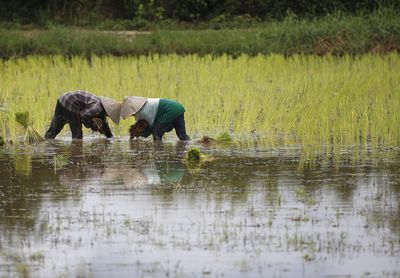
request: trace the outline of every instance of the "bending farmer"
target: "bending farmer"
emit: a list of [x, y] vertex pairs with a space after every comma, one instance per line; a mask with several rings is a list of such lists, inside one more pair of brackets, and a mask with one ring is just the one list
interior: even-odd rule
[[78, 91], [69, 92], [65, 93], [58, 98], [53, 118], [49, 129], [45, 135], [45, 139], [54, 139], [61, 131], [66, 123], [69, 124], [72, 134], [72, 139], [82, 139], [82, 124], [86, 127], [99, 132], [109, 138], [113, 136], [106, 119], [106, 116], [110, 117], [113, 122], [117, 124], [119, 123], [121, 107], [121, 103], [107, 97], [99, 97], [87, 92], [78, 90]]
[[137, 97], [134, 96], [130, 97], [125, 97], [122, 104], [121, 115], [123, 119], [124, 119], [130, 116], [135, 116], [136, 120], [136, 124], [131, 126], [130, 133], [131, 139], [141, 136], [143, 137], [147, 137], [152, 134], [154, 141], [161, 140], [165, 132], [170, 132], [173, 128], [180, 140], [190, 140], [190, 137], [186, 133], [184, 115], [185, 109], [181, 104], [175, 101], [166, 99]]

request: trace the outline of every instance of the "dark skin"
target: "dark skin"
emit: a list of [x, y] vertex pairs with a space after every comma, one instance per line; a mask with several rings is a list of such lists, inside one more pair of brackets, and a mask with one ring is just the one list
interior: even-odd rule
[[133, 125], [132, 124], [129, 130], [130, 136], [130, 138], [131, 140], [135, 138], [137, 138], [141, 136], [143, 132], [149, 125], [145, 120], [140, 120], [137, 122]]

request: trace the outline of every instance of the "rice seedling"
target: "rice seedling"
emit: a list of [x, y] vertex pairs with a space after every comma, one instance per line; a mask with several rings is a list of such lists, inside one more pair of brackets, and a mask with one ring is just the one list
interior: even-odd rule
[[189, 149], [185, 157], [186, 160], [190, 162], [197, 162], [201, 160], [201, 154], [199, 149], [193, 147]]
[[15, 114], [16, 117], [16, 121], [22, 126], [23, 126], [26, 131], [24, 138], [24, 142], [31, 144], [35, 143], [39, 143], [45, 141], [43, 137], [30, 125], [29, 116], [29, 112], [19, 112]]
[[183, 159], [186, 165], [188, 172], [192, 174], [193, 175], [200, 173], [201, 169], [204, 164], [205, 163], [213, 161], [214, 159], [213, 157], [206, 155], [203, 154], [199, 149], [195, 147], [191, 147], [187, 152]]
[[0, 146], [3, 146], [5, 143], [4, 139], [2, 139], [4, 138], [0, 136]]
[[200, 143], [206, 144], [217, 143], [228, 143], [232, 142], [232, 139], [228, 132], [222, 132], [216, 137], [215, 138], [207, 136], [203, 136], [200, 140], [197, 141]]
[[[228, 56], [215, 57], [190, 55], [184, 56], [170, 55], [166, 56], [112, 57], [92, 57], [89, 62], [83, 57], [64, 58], [60, 56], [44, 57], [31, 56], [24, 59], [6, 60], [0, 66], [0, 89], [3, 103], [7, 103], [8, 113], [0, 113], [0, 130], [4, 138], [14, 138], [18, 132], [16, 119], [10, 116], [19, 111], [31, 111], [32, 124], [43, 134], [48, 127], [57, 97], [67, 91], [81, 89], [120, 100], [125, 95], [130, 95], [176, 99], [186, 107], [185, 117], [188, 134], [215, 134], [223, 130], [230, 130], [236, 135], [250, 136], [255, 132], [262, 143], [273, 145], [301, 144], [305, 150], [317, 145], [333, 145], [334, 154], [339, 154], [342, 146], [398, 146], [400, 142], [400, 77], [399, 73], [400, 55], [394, 53], [383, 56], [373, 55], [336, 57], [328, 56], [321, 57], [298, 55], [286, 58], [281, 55], [262, 55], [251, 57], [244, 55], [234, 59]], [[129, 136], [128, 130], [134, 119], [129, 119], [121, 122], [119, 127], [111, 126], [116, 136]], [[69, 132], [66, 127], [61, 136]], [[90, 130], [83, 130], [87, 135]]]

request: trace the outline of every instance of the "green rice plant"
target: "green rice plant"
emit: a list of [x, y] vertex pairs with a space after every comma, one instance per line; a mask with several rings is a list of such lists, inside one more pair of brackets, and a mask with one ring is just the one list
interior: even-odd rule
[[228, 132], [223, 132], [218, 135], [218, 136], [214, 138], [208, 136], [204, 136], [197, 142], [205, 144], [216, 143], [230, 143], [232, 142], [232, 138], [229, 134]]
[[193, 147], [189, 149], [185, 157], [185, 159], [189, 162], [199, 162], [201, 159], [201, 154], [199, 149]]
[[29, 122], [29, 112], [20, 112], [15, 114], [16, 120], [16, 121], [26, 129], [28, 128]]
[[227, 143], [232, 142], [232, 138], [229, 134], [228, 132], [223, 132], [221, 133], [215, 138], [216, 142], [223, 143]]
[[35, 143], [39, 143], [45, 141], [43, 137], [30, 125], [29, 114], [29, 112], [19, 112], [15, 114], [16, 120], [21, 126], [23, 126], [26, 131], [24, 138], [24, 142], [31, 144]]
[[[2, 102], [7, 104], [7, 112], [0, 112], [0, 133], [6, 139], [17, 137], [19, 124], [13, 116], [20, 111], [31, 111], [32, 125], [43, 134], [50, 124], [57, 98], [64, 92], [79, 89], [121, 100], [126, 95], [175, 99], [184, 105], [186, 126], [189, 134], [215, 134], [228, 130], [238, 138], [251, 138], [256, 133], [258, 143], [272, 146], [298, 144], [303, 145], [304, 159], [315, 154], [314, 146], [332, 145], [333, 160], [338, 162], [342, 146], [357, 146], [365, 150], [371, 147], [400, 145], [400, 74], [400, 54], [392, 53], [387, 55], [333, 56], [294, 55], [290, 57], [279, 55], [240, 56], [235, 59], [226, 55], [220, 57], [189, 55], [184, 56], [172, 55], [163, 56], [157, 55], [119, 58], [115, 57], [92, 57], [89, 61], [83, 57], [74, 56], [69, 58], [58, 56], [45, 57], [30, 56], [26, 58], [3, 61], [0, 65], [0, 89]], [[110, 123], [115, 136], [127, 136], [130, 125], [134, 123], [134, 117], [122, 121], [118, 127]], [[69, 129], [65, 127], [60, 136], [66, 135]], [[90, 130], [84, 129], [85, 136]]]

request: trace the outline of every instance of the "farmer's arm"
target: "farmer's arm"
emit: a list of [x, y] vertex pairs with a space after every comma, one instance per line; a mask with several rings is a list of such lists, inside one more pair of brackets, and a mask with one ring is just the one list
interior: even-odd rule
[[[105, 112], [102, 106], [97, 103], [94, 103], [89, 105], [84, 109], [80, 111], [80, 115], [82, 123], [88, 128], [93, 129], [91, 130], [97, 131], [103, 134], [108, 138], [113, 137], [113, 135], [104, 115]], [[101, 119], [102, 123], [100, 128], [95, 125], [93, 121], [95, 117]]]
[[92, 119], [97, 116], [102, 115], [104, 112], [104, 110], [101, 105], [98, 104], [100, 103], [93, 103], [89, 105], [88, 105], [83, 109], [79, 112], [79, 114], [81, 118], [82, 123], [88, 128], [91, 128], [92, 124]]
[[153, 130], [154, 124], [153, 125], [146, 128], [141, 134], [141, 136], [146, 138], [151, 135]]
[[107, 120], [105, 116], [101, 117], [102, 116], [100, 116], [92, 118], [91, 122], [89, 126], [93, 131], [97, 131], [102, 134], [106, 136], [108, 138], [113, 137], [113, 135], [109, 126]]
[[100, 133], [102, 133], [108, 138], [114, 137], [113, 136], [113, 135], [107, 121], [105, 119], [104, 124], [104, 128], [103, 132]]
[[79, 115], [81, 123], [87, 128], [89, 128], [93, 129], [93, 125], [92, 118], [83, 118]]

